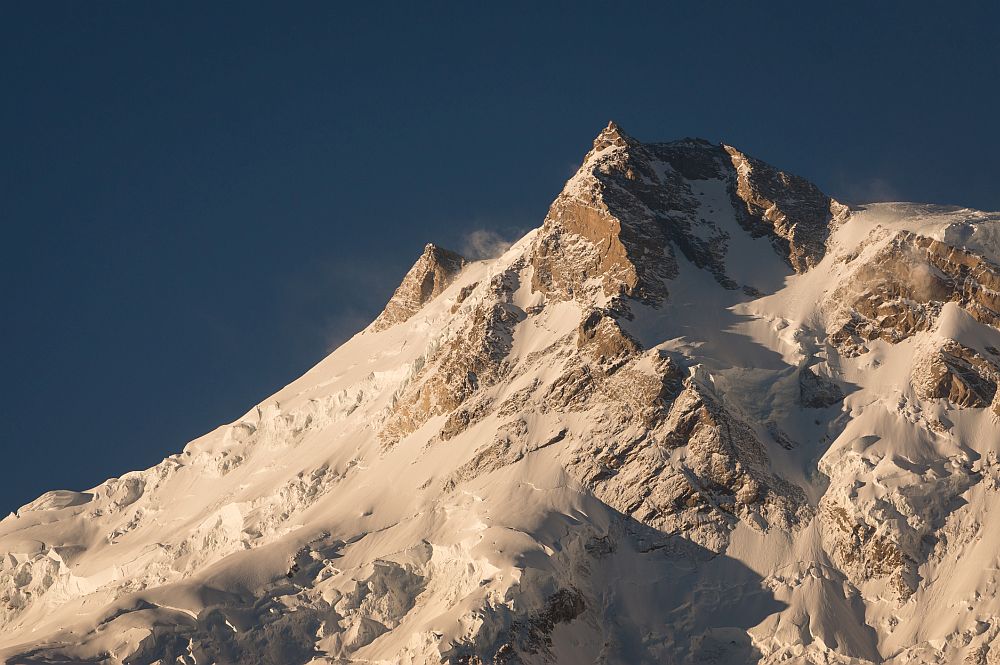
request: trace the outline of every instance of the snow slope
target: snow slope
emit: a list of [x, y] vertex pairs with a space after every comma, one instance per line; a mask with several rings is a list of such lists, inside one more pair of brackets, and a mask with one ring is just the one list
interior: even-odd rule
[[51, 491], [0, 522], [0, 658], [11, 664], [46, 663], [992, 663], [1000, 660], [1000, 539], [987, 518], [1000, 499], [998, 214], [913, 204], [876, 204], [849, 210], [810, 184], [727, 147], [696, 140], [643, 145], [611, 124], [601, 135], [542, 223], [496, 260], [472, 262], [429, 244], [379, 319], [286, 388], [152, 468], [127, 474], [84, 492]]

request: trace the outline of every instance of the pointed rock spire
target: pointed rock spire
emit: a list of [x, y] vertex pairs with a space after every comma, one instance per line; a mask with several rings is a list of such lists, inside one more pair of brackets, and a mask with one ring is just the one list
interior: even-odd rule
[[420, 257], [408, 272], [380, 315], [372, 324], [371, 329], [375, 331], [383, 330], [409, 319], [427, 303], [446, 289], [465, 265], [466, 261], [461, 255], [428, 242]]
[[625, 146], [635, 141], [622, 130], [620, 126], [612, 120], [607, 125], [594, 140], [593, 149], [597, 151], [609, 146]]

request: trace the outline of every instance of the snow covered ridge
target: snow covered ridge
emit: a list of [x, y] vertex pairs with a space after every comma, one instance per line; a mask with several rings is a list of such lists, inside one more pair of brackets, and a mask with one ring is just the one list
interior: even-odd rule
[[0, 522], [0, 656], [10, 664], [59, 663], [566, 663], [1000, 663], [1000, 533], [988, 526], [1000, 507], [1000, 267], [1000, 214], [913, 204], [877, 204], [848, 209], [809, 183], [728, 147], [694, 139], [645, 145], [611, 124], [600, 135], [542, 223], [497, 259], [473, 262], [429, 244], [376, 321], [301, 377], [237, 420], [194, 441], [155, 467], [113, 479], [85, 492], [51, 491]]

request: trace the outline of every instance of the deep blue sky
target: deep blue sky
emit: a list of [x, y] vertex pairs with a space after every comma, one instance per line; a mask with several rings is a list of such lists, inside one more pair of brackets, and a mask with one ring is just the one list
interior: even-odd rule
[[939, 3], [718, 3], [626, 10], [611, 3], [535, 3], [489, 11], [479, 3], [400, 7], [367, 3], [276, 3], [268, 9], [248, 3], [124, 2], [5, 3], [0, 13], [0, 206], [3, 307], [0, 372], [0, 512], [11, 510], [51, 488], [85, 489], [110, 476], [153, 464], [194, 437], [239, 415], [303, 371], [374, 316], [427, 240], [458, 248], [471, 231], [488, 227], [508, 236], [535, 226], [597, 132], [611, 119], [646, 141], [696, 135], [730, 142], [847, 200], [895, 198], [999, 209], [1000, 73], [995, 3], [962, 3], [962, 12]]

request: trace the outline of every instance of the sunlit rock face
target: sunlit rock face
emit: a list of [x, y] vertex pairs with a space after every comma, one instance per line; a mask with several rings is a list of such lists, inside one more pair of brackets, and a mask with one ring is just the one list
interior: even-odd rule
[[51, 491], [0, 522], [0, 654], [12, 663], [711, 663], [988, 663], [1000, 656], [998, 532], [989, 528], [1000, 485], [998, 270], [1000, 216], [968, 210], [900, 204], [845, 207], [808, 182], [729, 147], [697, 139], [643, 144], [612, 123], [603, 130], [538, 227], [496, 259], [476, 262], [428, 244], [376, 321], [289, 386], [150, 469], [112, 479], [89, 491]]
[[579, 171], [555, 200], [544, 223], [536, 257], [533, 286], [565, 298], [599, 283], [606, 295], [624, 294], [655, 303], [667, 296], [669, 281], [678, 275], [678, 255], [714, 276], [723, 288], [756, 291], [754, 286], [740, 283], [740, 274], [727, 270], [726, 256], [739, 249], [734, 234], [767, 239], [780, 257], [796, 272], [803, 272], [823, 258], [831, 230], [844, 220], [849, 210], [803, 179], [783, 172], [727, 146], [694, 139], [658, 144], [640, 144], [611, 123], [597, 138]]
[[429, 301], [442, 293], [461, 270], [466, 260], [458, 254], [429, 243], [425, 247], [423, 253], [407, 274], [380, 315], [376, 319], [371, 326], [374, 331], [382, 330], [407, 320], [417, 312]]

